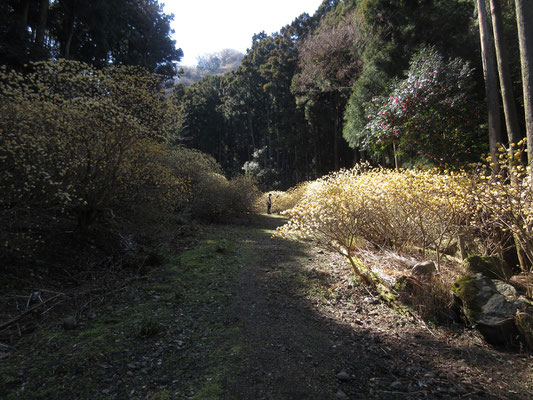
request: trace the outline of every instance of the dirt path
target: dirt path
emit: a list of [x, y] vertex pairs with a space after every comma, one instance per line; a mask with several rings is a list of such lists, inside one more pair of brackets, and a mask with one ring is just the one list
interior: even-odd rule
[[[250, 237], [260, 257], [240, 274], [237, 291], [230, 309], [232, 314], [237, 316], [246, 351], [232, 370], [232, 377], [223, 397], [241, 399], [320, 399], [343, 398], [363, 399], [412, 398], [529, 398], [528, 392], [512, 393], [512, 383], [503, 381], [497, 374], [514, 363], [513, 356], [499, 354], [484, 345], [478, 336], [465, 334], [460, 340], [446, 337], [456, 333], [432, 330], [397, 314], [352, 280], [350, 269], [343, 259], [308, 246], [272, 239], [267, 231]], [[261, 224], [268, 225], [277, 221], [265, 220]], [[518, 358], [518, 363], [524, 367], [523, 359]], [[495, 383], [486, 386], [487, 379]], [[515, 377], [506, 375], [516, 382]]]
[[171, 256], [169, 264], [153, 271], [144, 279], [125, 289], [110, 302], [82, 317], [74, 330], [65, 330], [59, 323], [51, 324], [18, 342], [13, 352], [0, 362], [0, 398], [15, 399], [366, 399], [462, 398], [467, 399], [529, 399], [533, 389], [532, 357], [500, 352], [486, 346], [474, 332], [457, 329], [430, 328], [400, 315], [381, 303], [363, 287], [357, 285], [344, 261], [333, 254], [318, 250], [311, 245], [271, 239], [272, 231], [284, 220], [273, 216], [257, 216], [250, 224], [216, 226], [202, 229], [179, 255]]

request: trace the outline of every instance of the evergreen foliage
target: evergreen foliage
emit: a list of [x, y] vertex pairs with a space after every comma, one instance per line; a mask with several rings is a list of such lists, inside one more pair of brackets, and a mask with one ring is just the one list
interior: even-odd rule
[[0, 7], [0, 63], [20, 69], [30, 61], [54, 58], [63, 58], [85, 62], [98, 67], [114, 64], [142, 66], [151, 72], [155, 72], [168, 76], [176, 75], [175, 63], [183, 56], [182, 50], [176, 48], [175, 41], [170, 38], [172, 31], [169, 24], [175, 16], [164, 14], [161, 4], [156, 0], [116, 0], [112, 1], [98, 0], [88, 1], [73, 0], [41, 1], [23, 0], [5, 0]]
[[[245, 56], [240, 67], [216, 79], [207, 78], [175, 98], [183, 117], [182, 134], [191, 145], [214, 156], [228, 174], [232, 174], [255, 165], [254, 154], [261, 150], [261, 171], [276, 171], [277, 178], [259, 182], [271, 189], [288, 187], [305, 180], [312, 179], [368, 158], [392, 166], [394, 151], [376, 138], [376, 132], [369, 134], [368, 108], [362, 107], [373, 99], [387, 99], [393, 90], [400, 90], [398, 82], [413, 80], [417, 72], [410, 69], [410, 61], [421, 49], [430, 48], [442, 58], [440, 70], [453, 68], [446, 60], [454, 60], [455, 66], [470, 64], [467, 75], [445, 81], [447, 91], [460, 84], [462, 88], [454, 88], [453, 109], [444, 109], [438, 91], [433, 94], [434, 103], [441, 106], [438, 118], [433, 115], [433, 108], [428, 106], [420, 121], [430, 118], [432, 122], [424, 126], [419, 123], [424, 138], [405, 135], [401, 148], [406, 165], [427, 164], [428, 154], [435, 159], [429, 164], [458, 163], [475, 159], [485, 147], [481, 134], [483, 123], [479, 103], [482, 93], [478, 37], [473, 27], [475, 23], [472, 3], [461, 0], [438, 0], [405, 2], [397, 0], [325, 1], [313, 16], [302, 15], [273, 35], [267, 35], [263, 32], [254, 35], [251, 48]], [[437, 148], [447, 148], [442, 156]], [[440, 138], [437, 142], [429, 139], [435, 135]], [[411, 108], [414, 117], [419, 108]]]
[[420, 158], [427, 158], [437, 165], [459, 165], [467, 161], [477, 161], [481, 155], [480, 149], [486, 150], [478, 128], [481, 123], [480, 114], [481, 106], [475, 96], [475, 83], [472, 77], [473, 71], [468, 64], [459, 59], [447, 61], [433, 48], [426, 48], [414, 55], [406, 78], [393, 84], [390, 93], [385, 96], [375, 97], [370, 101], [361, 105], [367, 114], [367, 123], [359, 133], [360, 137], [359, 142], [364, 149], [377, 153], [384, 151], [390, 146], [394, 147], [395, 156], [414, 156]]

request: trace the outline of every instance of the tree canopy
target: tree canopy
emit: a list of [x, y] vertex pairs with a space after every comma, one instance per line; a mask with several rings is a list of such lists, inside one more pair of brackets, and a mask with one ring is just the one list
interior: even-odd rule
[[[249, 165], [265, 186], [286, 187], [365, 160], [392, 166], [395, 160], [406, 165], [460, 164], [475, 159], [486, 149], [486, 125], [482, 100], [485, 95], [476, 4], [468, 0], [324, 0], [314, 15], [303, 14], [274, 34], [256, 33], [245, 56], [228, 49], [199, 57], [197, 69], [183, 68], [172, 90], [179, 121], [172, 134], [173, 142], [191, 145], [214, 156], [228, 175], [240, 173]], [[141, 66], [150, 71], [172, 76], [182, 53], [170, 37], [172, 15], [165, 15], [157, 0], [128, 0], [83, 2], [76, 0], [8, 0], [2, 4], [0, 23], [0, 58], [3, 63], [20, 68], [26, 61], [51, 57], [80, 60], [100, 68], [111, 64]], [[497, 14], [498, 44], [506, 47], [509, 84], [502, 86], [516, 105], [520, 121], [525, 112], [516, 14], [512, 1], [503, 1]], [[525, 125], [520, 122], [513, 137], [520, 139], [525, 136]], [[414, 61], [419, 54], [429, 55], [425, 62]], [[436, 158], [438, 146], [448, 151]], [[403, 109], [395, 106], [408, 103], [413, 106]], [[393, 141], [395, 129], [402, 133]]]
[[[217, 158], [230, 174], [235, 173], [253, 161], [253, 171], [268, 170], [276, 173], [260, 173], [264, 186], [290, 186], [302, 180], [313, 178], [366, 159], [389, 166], [394, 164], [394, 152], [402, 152], [401, 162], [430, 165], [453, 164], [475, 159], [486, 149], [482, 118], [469, 118], [484, 112], [481, 102], [484, 93], [476, 16], [472, 2], [463, 0], [402, 1], [398, 0], [324, 1], [314, 15], [303, 14], [274, 34], [257, 33], [239, 68], [216, 79], [207, 79], [197, 83], [198, 89], [187, 88], [184, 97], [175, 97], [178, 103], [182, 102], [184, 139]], [[395, 143], [379, 140], [369, 126], [378, 126], [378, 119], [369, 122], [368, 104], [384, 106], [394, 91], [408, 93], [407, 82], [422, 82], [422, 70], [415, 71], [413, 56], [430, 51], [438, 60], [423, 67], [439, 69], [440, 88], [431, 94], [435, 99], [434, 105], [444, 106], [444, 90], [452, 90], [453, 85], [462, 85], [454, 90], [453, 111], [441, 108], [439, 124], [434, 117], [435, 107], [429, 107], [418, 118], [431, 120], [431, 129], [424, 129], [425, 140], [403, 141], [401, 146], [395, 149]], [[451, 138], [449, 129], [454, 130], [454, 150], [441, 142], [450, 152], [444, 157], [427, 158], [427, 154], [435, 154], [436, 142], [431, 138]], [[505, 31], [513, 44], [512, 25], [514, 11], [508, 3], [503, 6]], [[516, 43], [510, 49], [514, 82], [518, 81]], [[219, 64], [213, 55], [201, 60], [202, 68], [206, 71]], [[198, 118], [188, 105], [196, 103], [201, 104], [201, 122], [196, 126]], [[216, 97], [216, 101], [191, 100], [201, 93]], [[410, 110], [414, 115], [422, 110], [418, 107]], [[425, 90], [436, 90], [437, 86], [428, 85]]]
[[29, 61], [53, 58], [63, 58], [81, 61], [100, 67], [112, 64], [144, 66], [148, 71], [172, 76], [176, 73], [174, 64], [184, 55], [171, 38], [172, 31], [169, 24], [175, 16], [165, 14], [162, 7], [157, 0], [119, 0], [111, 1], [97, 0], [89, 2], [77, 0], [6, 0], [0, 7], [0, 63], [19, 68]]

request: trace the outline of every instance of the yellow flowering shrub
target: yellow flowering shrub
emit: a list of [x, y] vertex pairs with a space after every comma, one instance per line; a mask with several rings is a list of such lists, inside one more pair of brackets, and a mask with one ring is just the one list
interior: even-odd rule
[[300, 200], [304, 197], [318, 185], [318, 181], [306, 181], [300, 183], [293, 187], [285, 191], [274, 190], [265, 192], [260, 196], [257, 199], [254, 205], [254, 210], [257, 212], [264, 213], [267, 209], [267, 200], [268, 194], [271, 194], [271, 212], [279, 214], [296, 206]]
[[189, 189], [185, 201], [181, 203], [182, 208], [191, 212], [193, 216], [201, 220], [214, 221], [219, 220], [229, 214], [245, 213], [251, 211], [256, 200], [260, 194], [250, 177], [238, 176], [230, 180], [224, 176], [222, 168], [213, 157], [199, 151], [181, 146], [170, 151], [167, 163], [174, 176], [183, 181], [187, 182]]
[[229, 181], [230, 186], [229, 201], [230, 208], [233, 212], [238, 213], [248, 212], [252, 211], [257, 200], [261, 195], [261, 193], [255, 184], [252, 178], [242, 175], [240, 175], [233, 178]]
[[[532, 175], [529, 167], [525, 167], [522, 162], [524, 158], [525, 144], [525, 139], [515, 145], [511, 145], [511, 152], [503, 147], [499, 147], [498, 160], [494, 160], [489, 156], [484, 164], [478, 166], [477, 183], [470, 188], [472, 202], [475, 206], [475, 210], [472, 214], [471, 227], [479, 235], [484, 237], [492, 247], [489, 251], [500, 253], [504, 250], [505, 246], [514, 245], [518, 246], [520, 250], [522, 269], [530, 269], [533, 262], [533, 194]], [[498, 166], [498, 174], [491, 173], [494, 165]]]
[[360, 166], [350, 169], [331, 174], [317, 181], [313, 189], [293, 208], [285, 212], [290, 218], [288, 223], [279, 229], [277, 235], [284, 237], [294, 237], [309, 238], [346, 256], [357, 274], [362, 277], [362, 273], [353, 257], [357, 249], [370, 245], [408, 251], [414, 247], [424, 250], [431, 248], [438, 254], [460, 232], [464, 229], [464, 225], [469, 219], [469, 211], [467, 193], [469, 179], [466, 174], [457, 173], [441, 174], [436, 171], [389, 170]]
[[[438, 265], [444, 252], [455, 240], [467, 241], [470, 249], [485, 254], [502, 256], [506, 246], [519, 246], [522, 270], [529, 270], [533, 262], [533, 196], [531, 172], [522, 163], [525, 145], [523, 141], [511, 146], [512, 152], [501, 147], [498, 160], [487, 159], [486, 163], [479, 163], [471, 173], [464, 172], [429, 170], [391, 170], [361, 166], [331, 174], [306, 186], [314, 190], [307, 190], [295, 206], [285, 212], [289, 217], [289, 222], [278, 230], [277, 235], [285, 238], [294, 237], [314, 239], [320, 244], [339, 252], [347, 257], [358, 275], [363, 275], [353, 256], [361, 249], [371, 246], [405, 252], [432, 250]], [[494, 164], [498, 165], [498, 174], [492, 174]]]
[[[292, 208], [305, 196], [312, 182], [303, 182], [284, 192], [272, 192], [272, 212], [279, 213]], [[262, 204], [266, 204], [266, 196], [265, 198]]]
[[[276, 190], [271, 190], [273, 191], [264, 192], [257, 198], [253, 208], [256, 213], [263, 213], [267, 212], [267, 202], [268, 194], [271, 194], [271, 213], [280, 213], [288, 208], [279, 207], [280, 199], [284, 199], [283, 198], [287, 192]], [[296, 205], [297, 201], [296, 201], [292, 206]]]

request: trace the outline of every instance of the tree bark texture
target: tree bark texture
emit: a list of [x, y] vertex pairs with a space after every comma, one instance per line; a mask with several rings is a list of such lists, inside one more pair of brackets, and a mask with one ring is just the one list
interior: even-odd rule
[[533, 0], [515, 0], [519, 41], [522, 78], [525, 118], [527, 137], [528, 163], [531, 168], [533, 173], [533, 82], [533, 77], [532, 73], [533, 65]]
[[47, 22], [48, 13], [49, 7], [49, 0], [40, 0], [39, 17], [39, 23], [37, 28], [36, 33], [35, 43], [38, 48], [42, 47], [44, 42], [44, 38]]
[[501, 120], [499, 110], [498, 88], [496, 66], [494, 58], [494, 54], [491, 41], [491, 37], [486, 9], [485, 0], [477, 0], [479, 27], [484, 77], [485, 79], [486, 99], [488, 111], [488, 118], [489, 140], [490, 151], [494, 162], [493, 173], [497, 172], [497, 149], [498, 143], [501, 143]]
[[514, 97], [510, 72], [503, 31], [503, 26], [500, 0], [490, 0], [492, 24], [498, 69], [499, 79], [507, 132], [509, 143], [518, 143], [521, 138], [517, 111]]

